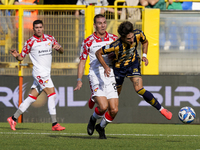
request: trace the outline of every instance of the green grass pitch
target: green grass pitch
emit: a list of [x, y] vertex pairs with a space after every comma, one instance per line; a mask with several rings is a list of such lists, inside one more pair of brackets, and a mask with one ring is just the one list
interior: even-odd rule
[[67, 124], [63, 123], [62, 126], [67, 128], [63, 131], [51, 131], [51, 123], [18, 123], [16, 127], [17, 131], [12, 131], [8, 123], [0, 123], [0, 149], [4, 150], [8, 150], [12, 149], [17, 150], [69, 150], [200, 150], [200, 126], [191, 124], [113, 124], [109, 124], [106, 128], [106, 134], [107, 138], [106, 140], [98, 139], [98, 135], [96, 130], [92, 136], [87, 135], [87, 124]]

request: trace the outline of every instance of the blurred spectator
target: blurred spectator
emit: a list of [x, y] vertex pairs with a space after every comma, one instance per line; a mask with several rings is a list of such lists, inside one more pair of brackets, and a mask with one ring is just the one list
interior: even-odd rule
[[[89, 1], [83, 0], [78, 0], [76, 4], [77, 5], [84, 5], [88, 6], [88, 5], [103, 6], [108, 6], [108, 4], [109, 4], [107, 0], [99, 0], [101, 1], [97, 0], [95, 1], [97, 2], [93, 2], [96, 0], [92, 0], [90, 4], [90, 1], [88, 0]], [[103, 14], [106, 12], [104, 11], [114, 12], [114, 9], [112, 8], [95, 8], [95, 15], [98, 14]], [[80, 13], [83, 14], [85, 14], [83, 9], [82, 11], [81, 9]], [[79, 11], [76, 11], [76, 16], [79, 15]], [[121, 11], [118, 11], [118, 13], [121, 13]]]
[[74, 4], [74, 6], [77, 2], [77, 0], [44, 0], [43, 4], [49, 4], [53, 5], [62, 4]]
[[161, 10], [166, 10], [166, 5], [165, 0], [139, 0], [141, 5], [146, 7], [147, 8], [159, 8]]
[[182, 2], [182, 9], [185, 10], [192, 10], [192, 2]]
[[[108, 1], [107, 0], [103, 0], [99, 1], [97, 0], [96, 3], [89, 3], [89, 1], [83, 0], [78, 0], [76, 4], [77, 5], [84, 5], [88, 6], [88, 5], [103, 6], [108, 6]], [[104, 14], [104, 12], [108, 9], [104, 8], [95, 8], [95, 14]], [[80, 10], [80, 13], [84, 15], [85, 14], [84, 10]], [[79, 11], [76, 11], [75, 15], [78, 16], [79, 15]]]
[[[10, 33], [13, 34], [14, 33], [13, 28], [13, 24], [12, 26], [11, 20], [9, 16], [11, 16], [11, 12], [7, 10], [3, 11], [5, 10], [0, 10], [0, 23], [2, 30], [3, 31], [5, 35], [9, 33], [9, 29], [10, 31]], [[1, 0], [0, 1], [0, 5], [4, 5], [3, 4], [1, 1]]]
[[[27, 10], [29, 11], [25, 11], [23, 12], [24, 20], [24, 26], [22, 27], [27, 28], [32, 30], [32, 24], [34, 20], [37, 20], [38, 10]], [[14, 5], [36, 5], [38, 4], [38, 0], [15, 0]], [[18, 13], [20, 12], [16, 11], [16, 17], [17, 15], [16, 19], [17, 23], [16, 24], [17, 29], [18, 27]]]
[[176, 2], [173, 2], [173, 0], [169, 0], [169, 4], [167, 8], [169, 10], [183, 10], [182, 7], [182, 2], [177, 2], [180, 0], [176, 0]]
[[[32, 32], [33, 25], [33, 21], [37, 20], [38, 10], [27, 10], [23, 12], [23, 21], [24, 37], [26, 39], [28, 39], [30, 35], [31, 35], [33, 31]], [[15, 0], [14, 5], [37, 5], [39, 0]], [[18, 19], [19, 13], [20, 12], [16, 11], [16, 19], [15, 17], [16, 23], [16, 28], [18, 28], [18, 23], [19, 17]]]
[[192, 5], [192, 10], [200, 10], [200, 2], [193, 2]]
[[[139, 8], [123, 8], [122, 11], [120, 19], [123, 20], [127, 19], [130, 20], [134, 25], [134, 21], [135, 23], [136, 21], [141, 19], [141, 12]], [[126, 3], [125, 1], [124, 6], [138, 6], [139, 2], [139, 0], [126, 0]]]
[[200, 3], [198, 2], [179, 2], [179, 0], [176, 0], [176, 2], [173, 2], [173, 0], [169, 0], [169, 5], [167, 9], [172, 10], [200, 10]]

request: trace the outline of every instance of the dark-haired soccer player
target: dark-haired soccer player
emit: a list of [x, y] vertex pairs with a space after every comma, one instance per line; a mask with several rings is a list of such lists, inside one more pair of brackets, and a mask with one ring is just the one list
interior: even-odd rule
[[133, 25], [130, 21], [126, 21], [122, 23], [121, 23], [119, 27], [118, 28], [118, 32], [121, 37], [115, 41], [108, 45], [104, 46], [96, 52], [96, 56], [104, 68], [105, 70], [104, 72], [108, 77], [110, 72], [110, 66], [109, 68], [103, 59], [102, 55], [107, 54], [113, 52], [115, 53], [114, 64], [113, 68], [117, 85], [118, 93], [119, 94], [120, 94], [124, 80], [125, 77], [128, 77], [131, 81], [136, 92], [144, 98], [144, 100], [160, 111], [160, 113], [166, 117], [169, 121], [172, 117], [172, 113], [166, 109], [161, 106], [161, 105], [153, 95], [148, 91], [144, 89], [140, 69], [140, 58], [137, 51], [137, 47], [141, 41], [142, 45], [142, 50], [143, 52], [142, 61], [144, 61], [146, 66], [148, 65], [147, 53], [148, 47], [148, 41], [146, 37], [142, 31], [137, 29], [133, 30]]
[[51, 117], [52, 121], [52, 130], [55, 131], [60, 131], [65, 129], [65, 127], [62, 127], [58, 122], [57, 124], [55, 103], [56, 95], [53, 82], [52, 81], [50, 74], [51, 70], [52, 56], [52, 49], [54, 49], [60, 53], [62, 54], [64, 50], [63, 49], [53, 36], [49, 35], [43, 34], [44, 29], [42, 20], [35, 20], [33, 23], [33, 28], [34, 34], [31, 38], [26, 41], [23, 48], [21, 53], [19, 54], [16, 50], [12, 50], [10, 51], [13, 56], [19, 61], [21, 61], [25, 58], [28, 53], [33, 64], [33, 69], [32, 73], [34, 80], [29, 96], [20, 105], [18, 109], [14, 114], [14, 115], [8, 118], [7, 117], [8, 124], [9, 123], [12, 130], [16, 130], [15, 128], [18, 117], [26, 111], [33, 102], [35, 102], [41, 91], [42, 90], [45, 92], [48, 97], [48, 105], [49, 113]]

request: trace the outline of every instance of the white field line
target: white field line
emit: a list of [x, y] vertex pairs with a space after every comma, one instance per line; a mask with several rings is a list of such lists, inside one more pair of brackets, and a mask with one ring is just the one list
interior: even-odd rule
[[[84, 133], [44, 133], [46, 132], [39, 133], [23, 132], [18, 132], [14, 131], [12, 132], [0, 132], [0, 134], [9, 135], [7, 134], [24, 135], [80, 135], [85, 136], [89, 134]], [[105, 135], [116, 136], [141, 136], [145, 137], [152, 136], [167, 137], [200, 137], [200, 135], [176, 135], [178, 134], [173, 135], [157, 134], [107, 134]], [[99, 134], [95, 134], [93, 135], [97, 135]]]

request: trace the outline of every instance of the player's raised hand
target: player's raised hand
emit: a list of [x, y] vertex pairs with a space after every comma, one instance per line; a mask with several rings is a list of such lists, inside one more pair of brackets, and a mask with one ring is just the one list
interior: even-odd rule
[[106, 67], [104, 71], [104, 73], [105, 77], [109, 77], [110, 75], [111, 69], [108, 67]]
[[15, 49], [14, 50], [10, 50], [10, 53], [16, 58], [19, 54]]
[[145, 64], [146, 67], [148, 64], [149, 63], [147, 58], [146, 57], [142, 57], [142, 60]]

